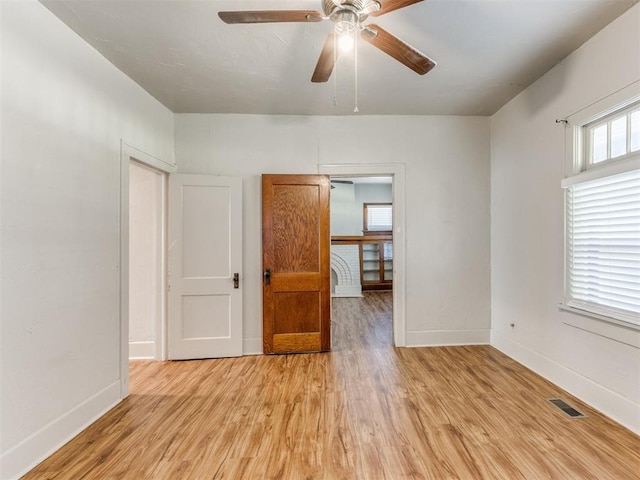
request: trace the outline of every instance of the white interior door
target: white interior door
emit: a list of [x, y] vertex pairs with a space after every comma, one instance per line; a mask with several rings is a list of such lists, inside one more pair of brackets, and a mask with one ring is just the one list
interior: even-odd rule
[[[191, 359], [238, 356], [242, 355], [242, 184], [240, 178], [197, 175], [174, 174], [169, 177], [168, 243], [169, 247], [168, 276], [169, 289], [168, 348], [169, 359]], [[234, 282], [235, 274], [240, 278]]]

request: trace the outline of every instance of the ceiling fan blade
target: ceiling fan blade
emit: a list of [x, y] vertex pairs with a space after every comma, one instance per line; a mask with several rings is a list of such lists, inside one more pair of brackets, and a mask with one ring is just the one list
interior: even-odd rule
[[376, 47], [419, 74], [424, 75], [437, 65], [435, 62], [414, 48], [375, 24], [370, 24], [363, 28], [361, 35], [364, 40]]
[[370, 13], [370, 15], [375, 16], [379, 16], [392, 11], [403, 8], [410, 5], [423, 1], [424, 0], [376, 0], [380, 3], [381, 7], [379, 10]]
[[218, 12], [218, 16], [227, 24], [242, 24], [265, 23], [288, 22], [318, 22], [324, 19], [322, 14], [316, 11], [296, 10], [288, 10], [280, 11], [274, 10], [272, 11], [224, 11]]
[[334, 65], [334, 51], [337, 58], [338, 50], [334, 48], [335, 38], [335, 34], [330, 33], [327, 37], [321, 52], [315, 69], [311, 79], [312, 82], [317, 83], [327, 82], [331, 75]]

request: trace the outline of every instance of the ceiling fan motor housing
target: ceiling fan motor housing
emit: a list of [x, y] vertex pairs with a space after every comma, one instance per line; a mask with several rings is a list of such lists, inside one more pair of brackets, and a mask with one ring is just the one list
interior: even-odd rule
[[323, 0], [322, 5], [325, 15], [331, 19], [337, 26], [341, 24], [346, 28], [352, 29], [366, 19], [370, 13], [377, 11], [382, 7], [377, 0]]

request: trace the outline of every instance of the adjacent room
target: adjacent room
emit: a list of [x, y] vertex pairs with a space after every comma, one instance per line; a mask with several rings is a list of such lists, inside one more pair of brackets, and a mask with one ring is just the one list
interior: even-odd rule
[[640, 478], [640, 21], [639, 0], [182, 0], [168, 1], [0, 0], [0, 323], [0, 480], [43, 479], [310, 478], [314, 479], [485, 478]]

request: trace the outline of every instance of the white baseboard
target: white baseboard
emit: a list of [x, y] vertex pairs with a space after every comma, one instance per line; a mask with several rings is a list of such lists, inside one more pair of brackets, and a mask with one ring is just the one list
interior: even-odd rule
[[591, 406], [635, 433], [640, 435], [640, 406], [628, 399], [585, 377], [550, 358], [502, 335], [494, 330], [491, 331], [491, 345], [528, 368]]
[[155, 341], [145, 341], [143, 342], [129, 342], [129, 359], [154, 359], [156, 351], [155, 350]]
[[243, 338], [243, 355], [263, 355], [263, 341], [262, 337], [255, 337], [251, 338]]
[[428, 347], [441, 346], [470, 345], [482, 345], [489, 344], [490, 340], [490, 330], [486, 329], [480, 330], [467, 330], [435, 331], [406, 331], [406, 347], [415, 347], [430, 346]]
[[0, 458], [0, 480], [10, 480], [18, 478], [26, 473], [57, 450], [121, 401], [120, 394], [120, 380], [107, 387], [71, 410], [50, 423], [15, 446], [4, 452]]

